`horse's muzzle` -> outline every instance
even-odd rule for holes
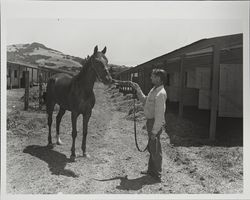
[[[112,78],[107,76],[106,75],[105,79],[102,80],[102,81],[105,85],[109,85],[112,84]]]

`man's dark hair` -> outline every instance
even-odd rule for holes
[[[152,71],[152,75],[153,74],[159,77],[160,77],[160,78],[163,83],[164,84],[165,84],[166,78],[166,74],[165,70],[161,69],[153,69]]]

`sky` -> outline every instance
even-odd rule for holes
[[[56,2],[50,1],[46,2],[8,1],[3,6],[5,37],[7,45],[16,44],[38,42],[43,44],[48,47],[74,56],[85,57],[92,54],[96,44],[101,51],[106,45],[109,63],[130,66],[135,66],[189,44],[201,39],[233,34],[243,33],[247,22],[248,12],[248,2],[183,2],[164,2],[160,1],[156,2],[102,2],[98,1],[94,2]]]

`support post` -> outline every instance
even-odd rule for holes
[[[36,71],[36,80],[35,80],[38,85],[39,85],[39,78],[40,70],[38,66],[38,69]]]
[[[215,140],[216,136],[216,127],[217,115],[218,107],[219,89],[219,82],[220,64],[220,48],[219,44],[215,44],[213,47],[213,59],[212,74],[211,72],[212,78],[212,83],[211,102],[210,120],[209,139],[211,140]]]
[[[34,84],[33,80],[33,76],[34,72],[33,71],[33,67],[32,70],[32,78],[31,76],[32,88]]]
[[[10,68],[10,91],[12,88],[12,67],[10,66],[9,70]]]
[[[25,71],[25,93],[24,98],[25,96],[24,101],[24,110],[28,110],[29,102],[29,71]]]
[[[179,116],[182,117],[183,115],[183,105],[184,97],[183,99],[184,95],[183,93],[184,91],[184,55],[182,55],[180,61],[180,69],[179,84]]]
[[[42,107],[42,76],[41,71],[40,71],[38,79],[39,81],[39,108],[41,111]]]
[[[21,88],[21,66],[19,64],[18,69],[18,88]]]
[[[167,97],[165,104],[166,103],[165,111],[164,112],[164,116],[165,122],[166,124],[167,118],[167,103],[168,99]],[[167,62],[169,61],[165,60],[164,63],[164,69],[166,73],[167,74],[168,73],[167,68]],[[165,90],[167,87],[166,83],[167,77],[167,75],[166,75],[165,79],[165,83],[164,83],[166,86]]]

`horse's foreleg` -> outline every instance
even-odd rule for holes
[[[48,138],[48,145],[52,145],[51,129],[51,127],[53,119],[52,116],[53,118],[53,112],[55,104],[51,99],[52,98],[48,98],[50,97],[50,93],[47,93],[46,102],[46,109],[48,117],[48,125],[49,129]]]
[[[48,113],[48,125],[49,129],[48,138],[48,145],[51,145],[52,143],[51,130],[52,120],[52,116],[53,112],[49,112],[51,113]]]
[[[57,144],[60,145],[62,144],[61,140],[59,136],[60,124],[62,118],[65,113],[65,110],[60,107],[60,109],[56,118],[56,131],[57,135],[56,136],[57,140]]]
[[[71,154],[71,158],[73,158],[73,160],[76,156],[75,151],[75,140],[77,136],[77,120],[78,114],[73,112],[71,113],[72,129],[72,141]]]
[[[82,145],[81,147],[83,152],[83,156],[85,157],[89,157],[87,153],[86,152],[86,140],[88,128],[88,124],[91,114],[92,111],[88,112],[87,114],[83,115],[83,132]]]

